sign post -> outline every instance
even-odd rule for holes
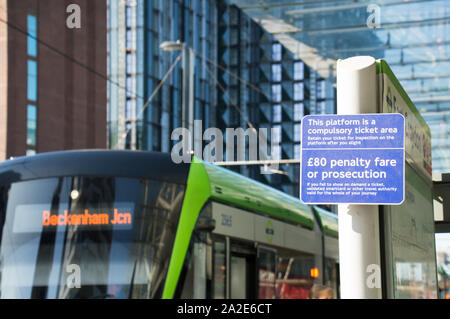
[[[376,61],[371,57],[360,56],[337,62],[337,115],[307,116],[302,120],[302,148],[300,197],[306,204],[338,204],[341,298],[368,299],[391,298],[406,295],[398,287],[398,263],[411,263],[426,260],[428,266],[424,269],[435,269],[432,205],[431,186],[431,157],[430,130],[385,61]],[[424,279],[429,288],[436,285],[432,271],[425,271]],[[419,228],[415,226],[416,220],[420,220],[423,225]],[[426,293],[433,296],[431,288]],[[415,221],[409,228],[408,221]],[[409,294],[417,287],[411,287]]]
[[[349,138],[357,127],[359,136],[363,128],[370,135],[375,133],[375,128],[380,124],[376,119],[371,128],[367,118],[344,117],[341,115],[355,115],[379,113],[379,100],[376,61],[371,57],[356,57],[337,62],[337,103],[338,117],[332,117],[320,119],[313,117],[305,117],[302,122],[302,132],[312,134],[310,141],[306,133],[302,135],[302,146],[301,199],[307,203],[337,203],[339,223],[339,252],[341,297],[345,299],[378,299],[382,298],[381,281],[379,206],[375,200],[371,205],[363,205],[371,197],[376,198],[378,194],[394,194],[394,201],[403,201],[404,192],[402,187],[394,182],[396,191],[381,191],[376,185],[375,195],[357,195],[357,186],[346,185],[347,181],[341,186],[337,179],[348,176],[357,178],[356,183],[362,185],[379,181],[374,179],[373,168],[377,165],[376,175],[382,175],[377,164],[373,166],[376,159],[393,160],[388,164],[391,168],[400,164],[398,154],[390,154],[386,157],[383,150],[378,149],[369,155],[367,150],[356,148],[360,146],[377,146],[379,141],[359,140]],[[394,140],[398,141],[404,130],[395,134]],[[403,145],[395,144],[394,149]],[[337,123],[327,127],[327,123]],[[342,187],[342,189],[332,189],[333,185],[337,188]],[[361,191],[370,192],[362,187]],[[397,125],[388,125],[392,128]]]
[[[379,208],[375,205],[364,205],[338,204],[339,230],[339,241],[341,297],[345,299],[381,299],[382,295],[381,285]],[[378,106],[379,102],[375,59],[371,57],[356,57],[337,62],[337,114],[360,114],[379,113]],[[373,269],[378,270],[379,281],[372,285],[368,282],[369,276],[376,275],[369,271]]]

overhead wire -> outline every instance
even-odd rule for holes
[[[229,101],[237,110],[241,115],[242,117],[246,119],[247,124],[254,132],[256,135],[256,129],[254,125],[248,120],[247,120],[245,115],[242,110],[231,98],[228,93],[218,80],[210,69],[209,67],[205,66],[207,71],[216,83],[221,91],[223,92]],[[285,172],[280,170],[276,170],[269,168],[271,172],[283,175],[287,175],[287,173]],[[267,141],[267,137],[264,133],[263,131],[259,130],[259,135]],[[268,165],[263,163],[260,165],[264,165],[265,169],[266,172],[267,170],[267,166]],[[222,166],[226,166],[226,163],[222,163]],[[273,150],[271,150],[271,155],[273,155]],[[266,156],[266,154],[263,155]]]
[[[136,119],[140,119],[139,118],[145,111],[148,107],[152,101],[172,72],[175,67],[181,59],[181,55],[178,55],[174,62],[164,76],[157,86],[153,91],[151,95],[147,101],[144,105],[139,113],[136,117]],[[120,145],[119,144],[122,140],[124,138],[130,133],[131,129],[131,128],[126,131],[125,131],[120,138],[117,143],[116,146]]]
[[[79,61],[73,57],[65,53],[51,45],[43,41],[37,37],[31,34],[19,27],[1,18],[0,17],[0,22],[5,24],[9,27],[26,36],[36,41],[40,44],[52,51],[56,53],[64,58],[81,67],[107,81],[123,90],[128,90],[127,88],[112,80],[107,75],[103,74],[87,65]],[[135,93],[134,95],[141,98],[145,98]]]

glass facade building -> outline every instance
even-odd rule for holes
[[[450,171],[450,156],[448,139],[449,131],[448,121],[450,80],[449,41],[450,2],[442,0],[406,0],[354,1],[350,0],[334,1],[245,0],[230,0],[241,10],[290,51],[316,72],[326,84],[336,85],[336,65],[338,60],[356,56],[372,56],[386,61],[431,130],[432,164],[433,177],[440,181],[440,174]],[[408,168],[406,175],[406,200],[401,206],[383,206],[384,211],[382,216],[383,238],[385,282],[384,293],[386,298],[448,298],[448,228],[439,228],[433,213],[433,195],[430,187],[431,175],[424,179]],[[323,83],[317,80],[315,90],[318,98],[323,92]],[[436,263],[438,271],[438,285],[436,285]],[[437,255],[432,248],[433,244],[437,249]],[[435,196],[434,205],[439,205]],[[315,104],[319,109],[320,102]]]
[[[173,129],[181,126],[181,107],[182,73],[181,62],[177,65],[168,79],[147,106],[146,103],[177,57],[178,52],[170,53],[160,50],[160,44],[165,41],[181,40],[197,52],[195,63],[195,118],[202,120],[209,126],[213,117],[211,113],[211,103],[215,103],[213,85],[213,81],[208,74],[205,66],[207,59],[214,60],[213,52],[216,26],[215,12],[216,8],[211,1],[155,1],[131,0],[121,2],[108,0],[108,75],[111,80],[108,89],[108,121],[109,147],[116,150],[120,148],[171,152],[171,133]]]
[[[449,30],[450,2],[443,0],[409,0],[353,1],[349,0],[337,1],[312,1],[264,0],[256,2],[251,0],[232,0],[242,11],[260,24],[264,29],[287,48],[298,56],[331,83],[335,84],[336,60],[359,55],[367,55],[386,60],[404,88],[431,129],[433,169],[433,173],[444,173],[450,171],[450,156],[448,139],[449,129],[448,117],[450,104],[449,91],[450,85],[449,74],[450,66],[447,55],[449,54]]]
[[[181,126],[182,88],[182,64],[178,63],[159,91],[152,96],[161,81],[176,60],[179,52],[166,52],[160,49],[161,42],[179,40],[193,49],[195,54],[194,75],[194,119],[202,121],[203,131],[214,126],[225,132],[226,128],[266,128],[270,134],[267,141],[276,144],[271,151],[272,159],[300,159],[300,125],[303,114],[335,113],[335,90],[331,83],[289,50],[277,39],[241,10],[226,0],[181,0],[159,1],[128,0],[120,2],[108,0],[108,75],[110,79],[108,86],[108,121],[109,147],[113,149],[132,149],[170,152],[175,141],[171,141],[171,131]],[[270,185],[295,196],[299,193],[299,164],[279,166],[280,174],[262,174],[259,166],[229,167],[245,175]]]

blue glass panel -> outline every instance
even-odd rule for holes
[[[27,39],[27,51],[28,55],[35,57],[37,56],[37,20],[35,16],[29,15],[28,14],[27,21],[27,31],[29,35]]]
[[[28,68],[27,89],[27,94],[28,100],[32,101],[36,101],[37,99],[37,62],[30,60],[28,60]]]
[[[37,55],[37,41],[36,39],[29,36],[28,35],[28,39],[27,52],[29,56],[36,57]]]
[[[280,123],[281,121],[282,116],[281,113],[281,105],[277,104],[272,107],[273,117],[273,122],[276,123]]]
[[[126,26],[128,27],[132,27],[133,25],[133,8],[128,6],[126,9]]]
[[[27,18],[27,25],[28,33],[33,36],[36,37],[37,35],[37,19],[36,17],[32,15],[28,15]]]
[[[272,67],[272,81],[276,82],[280,82],[282,78],[282,71],[281,64],[273,64]]]
[[[27,112],[27,117],[28,121],[33,120],[31,121],[36,121],[37,119],[37,110],[36,106],[32,105],[28,105]]]
[[[36,139],[37,119],[37,110],[36,106],[32,105],[28,105],[27,110],[27,145],[31,146],[35,146],[36,144]]]
[[[301,82],[297,82],[299,83],[294,83],[294,100],[303,100],[304,98],[304,84]]]
[[[275,102],[280,102],[282,100],[282,96],[281,85],[272,85],[272,100]]]
[[[301,121],[304,115],[304,107],[303,103],[297,103],[295,104],[294,105],[294,121],[298,121],[297,122]]]
[[[303,62],[297,62],[295,63],[294,64],[294,80],[303,80],[304,78],[304,66]]]
[[[281,61],[282,57],[282,49],[281,44],[277,43],[272,45],[272,60],[275,61]]]

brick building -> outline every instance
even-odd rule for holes
[[[106,148],[106,0],[0,0],[0,161],[12,157],[59,150],[98,148]],[[67,20],[75,11],[67,12],[67,7],[71,4],[77,4],[80,11],[81,28],[67,28]]]

